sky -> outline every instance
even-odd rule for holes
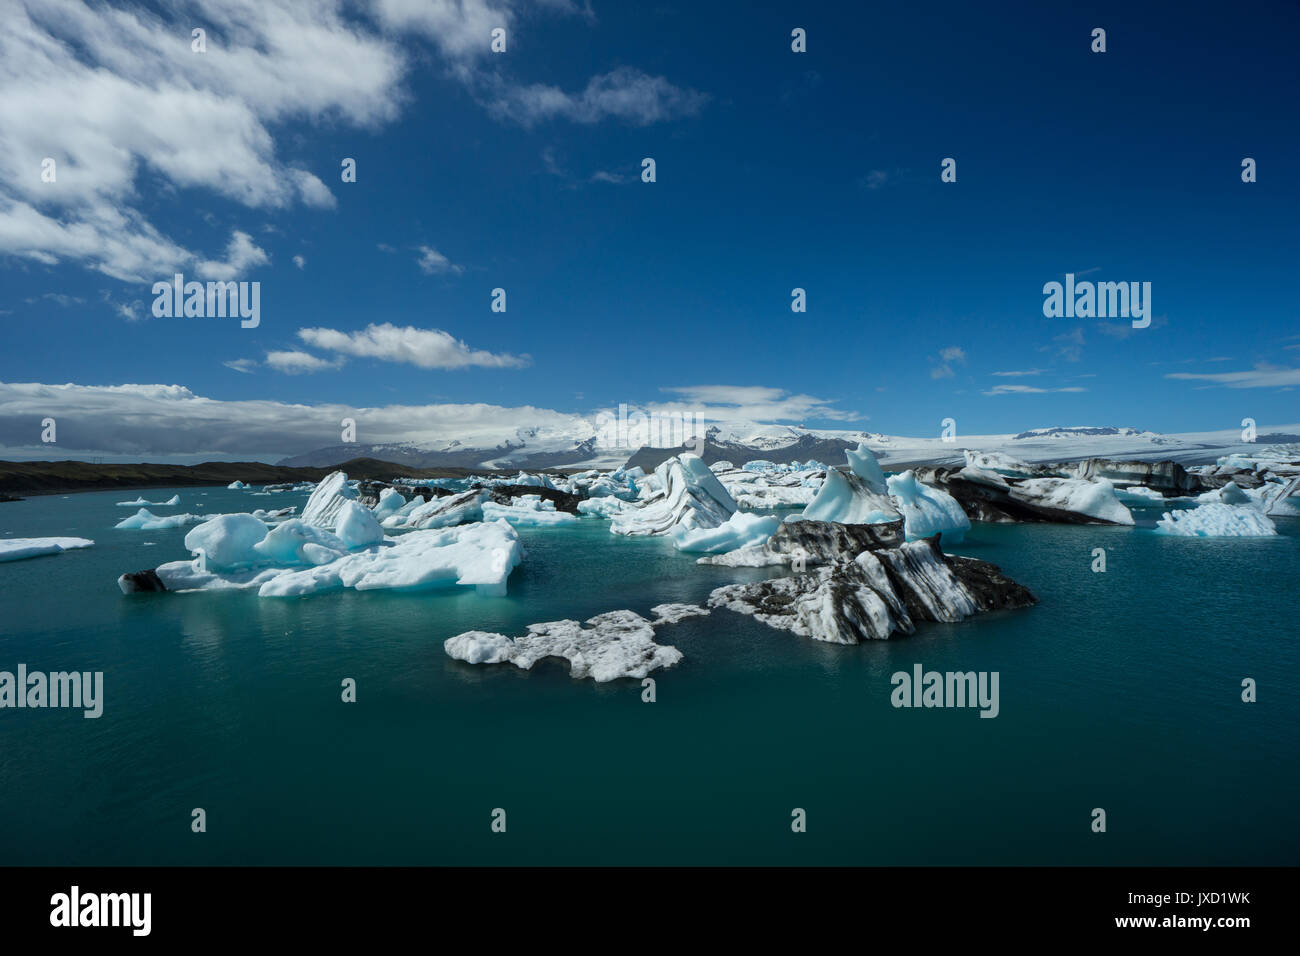
[[[1300,421],[1300,303],[1296,291],[1300,181],[1297,58],[1300,11],[1293,3],[1043,5],[761,3],[546,0],[181,0],[160,4],[4,0],[0,51],[0,457],[223,455],[268,458],[311,450],[353,409],[369,442],[565,423],[622,404],[734,419],[912,435],[937,434],[948,417],[967,435],[1057,425],[1127,425],[1169,433]],[[258,326],[227,317],[155,317],[153,285],[180,272],[187,279],[259,282]],[[1044,284],[1076,280],[1151,283],[1151,323],[1044,315]],[[38,441],[45,416],[60,425],[55,446]],[[956,182],[941,181],[943,159],[955,159]],[[806,312],[791,311],[793,289],[805,289]],[[1256,182],[1242,182],[1244,158],[1256,160]],[[805,30],[807,52],[792,51],[793,29]],[[1106,52],[1092,52],[1094,28],[1105,29]],[[343,182],[343,160],[356,160],[356,182]],[[505,28],[505,52],[492,51],[494,28]],[[505,312],[492,311],[493,289],[505,289]],[[655,160],[655,182],[643,182],[643,159]]]

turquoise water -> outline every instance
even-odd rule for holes
[[[657,673],[657,702],[643,704],[639,681],[597,685],[568,678],[566,665],[472,667],[446,658],[441,641],[468,628],[519,634],[528,623],[704,599],[713,587],[771,573],[699,566],[662,539],[617,539],[602,520],[584,519],[578,528],[520,529],[528,553],[503,599],[439,592],[416,595],[344,592],[284,601],[237,592],[122,596],[116,575],[184,557],[184,531],[113,531],[136,491],[31,498],[0,506],[0,535],[93,537],[95,548],[0,565],[0,670],[104,670],[105,714],[93,721],[72,710],[0,710],[0,862],[8,864],[747,864],[1300,864],[1296,591],[1300,573],[1300,519],[1279,519],[1280,538],[1181,540],[1123,528],[979,524],[956,551],[994,561],[1040,596],[1039,607],[922,629],[915,637],[854,647],[819,645],[726,611],[659,630],[687,656],[678,668]],[[918,663],[928,669],[1000,672],[1000,717],[980,720],[975,710],[891,708],[889,675]],[[303,503],[306,494],[251,495],[217,488],[145,491],[150,501],[181,494],[180,511],[241,511]],[[1259,703],[1240,702],[1242,677],[1258,681]],[[1092,808],[1107,809],[1108,832],[1090,832]],[[340,702],[340,681],[357,680],[358,703]],[[1091,572],[1093,547],[1107,548],[1108,572]],[[207,833],[190,832],[193,807],[207,810]],[[794,807],[808,811],[807,833],[790,832]],[[506,809],[507,833],[491,832],[491,812]],[[1159,511],[1136,512],[1147,527]]]

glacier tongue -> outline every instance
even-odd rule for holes
[[[611,515],[611,532],[625,535],[664,535],[679,526],[688,530],[716,528],[728,520],[737,509],[735,501],[702,460],[696,455],[684,453],[662,463],[655,468],[653,490],[633,507]]]

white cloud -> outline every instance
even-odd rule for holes
[[[471,349],[464,343],[443,330],[396,326],[390,323],[369,325],[359,332],[346,332],[325,328],[303,328],[296,333],[303,342],[316,348],[346,355],[409,364],[428,369],[452,369],[472,367],[499,368],[518,368],[532,364],[529,357]]]
[[[1281,387],[1300,385],[1300,368],[1287,368],[1261,362],[1253,370],[1224,373],[1169,373],[1164,376],[1170,379],[1203,381],[1231,388],[1248,388]]]
[[[488,108],[497,115],[527,126],[554,119],[565,119],[582,124],[594,124],[610,117],[640,126],[697,114],[708,100],[707,94],[676,86],[664,77],[650,75],[631,67],[619,67],[611,72],[593,77],[580,93],[569,93],[555,86],[545,84],[511,85],[496,75],[483,80]]]
[[[465,267],[453,263],[443,254],[436,249],[426,245],[420,245],[418,249],[419,255],[417,261],[419,268],[426,274],[463,274]]]
[[[343,360],[327,360],[299,350],[267,351],[265,363],[268,367],[290,374],[308,373],[339,368]]]
[[[305,268],[306,260],[302,255],[294,255],[292,258],[294,265],[301,270]]]
[[[52,446],[41,446],[31,424],[48,415],[57,418],[59,429],[58,456],[101,454],[138,460],[146,456],[251,456],[277,458],[340,443],[339,420],[354,417],[368,442],[412,441],[435,445],[455,438],[488,448],[517,438],[517,429],[525,422],[536,427],[570,430],[579,435],[594,435],[594,426],[585,417],[528,406],[512,407],[478,404],[394,405],[379,407],[359,407],[333,403],[310,405],[261,400],[222,401],[200,396],[181,386],[134,384],[116,386],[60,385],[0,382],[0,448],[12,457],[17,452],[48,459]]]
[[[953,364],[966,364],[966,355],[963,348],[952,346],[941,349],[938,358],[938,364],[929,371],[932,379],[950,378],[954,376]]]
[[[202,278],[223,281],[246,277],[247,270],[268,264],[270,260],[268,254],[254,243],[249,235],[240,231],[235,231],[227,247],[225,261],[212,260],[199,262],[196,267]]]
[[[1050,371],[1047,369],[1036,368],[1027,370],[998,371],[991,373],[993,376],[1004,377],[1016,377],[1037,376]]]
[[[807,419],[858,421],[864,418],[857,413],[833,408],[833,401],[803,394],[789,394],[783,389],[761,386],[696,385],[661,389],[682,396],[681,402],[653,403],[647,406],[652,411],[693,413],[704,419],[719,421],[739,419],[762,422],[799,422]]]
[[[982,393],[991,396],[1013,394],[1075,393],[1086,392],[1086,388],[1075,386],[1055,388],[1045,388],[1023,385],[998,385]]]
[[[256,360],[248,358],[242,358],[222,363],[227,367],[245,374],[252,374],[253,370],[259,364]]]

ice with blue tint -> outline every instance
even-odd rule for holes
[[[925,538],[937,533],[941,534],[941,541],[944,545],[960,543],[971,526],[969,519],[956,499],[942,490],[922,484],[913,471],[909,470],[886,479],[887,486],[904,518],[904,529],[907,540]]]

